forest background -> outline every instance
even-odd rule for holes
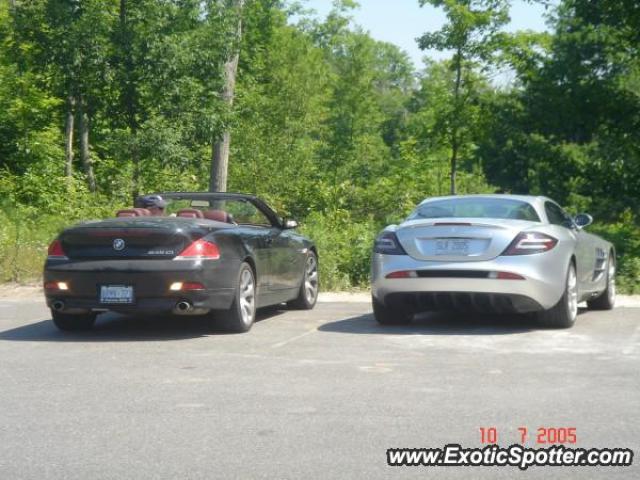
[[[419,46],[448,53],[448,60],[429,60],[416,69],[404,51],[392,44],[378,41],[351,21],[354,1],[340,0],[324,19],[311,15],[301,4],[272,0],[0,0],[0,281],[30,282],[39,278],[47,246],[59,230],[75,221],[111,216],[140,193],[159,191],[207,191],[217,143],[227,134],[230,139],[228,190],[256,194],[271,203],[281,214],[300,220],[302,231],[318,243],[323,289],[339,290],[367,285],[372,240],[384,225],[399,222],[425,197],[457,193],[508,192],[551,196],[573,213],[590,212],[597,221],[589,229],[617,245],[619,287],[628,294],[640,291],[640,4],[635,0],[559,0],[548,5],[548,32],[508,32],[509,0],[415,0],[442,9],[448,20],[441,30],[418,37]],[[229,61],[239,55],[232,104],[225,91]]]

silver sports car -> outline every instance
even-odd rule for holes
[[[573,218],[551,199],[539,196],[495,195],[468,195],[425,199],[402,224],[387,226],[376,239],[372,263],[372,299],[375,318],[382,324],[400,324],[408,322],[416,311],[453,310],[505,313],[535,313],[541,323],[553,327],[564,328],[572,326],[576,319],[579,302],[586,300],[590,309],[612,309],[615,301],[615,251],[612,244],[583,230],[593,221],[590,215],[580,214]]]

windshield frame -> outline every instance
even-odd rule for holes
[[[222,200],[244,201],[251,204],[264,214],[271,223],[271,227],[284,228],[282,220],[273,209],[260,199],[252,195],[237,193],[194,192],[156,192],[145,195],[159,195],[166,200],[170,201],[181,200],[194,200],[207,201],[211,203]]]

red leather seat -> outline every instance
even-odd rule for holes
[[[116,213],[116,217],[133,217],[148,216],[151,214],[149,210],[145,208],[133,208],[129,209],[124,209],[120,210]]]
[[[221,210],[217,210],[208,210],[203,212],[204,218],[220,222],[227,223],[232,223],[230,216],[226,211]]]
[[[204,218],[203,212],[201,210],[193,209],[182,209],[177,212],[177,216],[179,217],[188,218]]]
[[[119,210],[116,214],[116,217],[135,217],[140,216],[136,209],[121,209],[123,210]]]

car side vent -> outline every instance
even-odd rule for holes
[[[595,252],[595,257],[596,257],[592,281],[595,282],[599,281],[605,274],[607,266],[607,259],[608,255],[604,250],[598,247]]]

